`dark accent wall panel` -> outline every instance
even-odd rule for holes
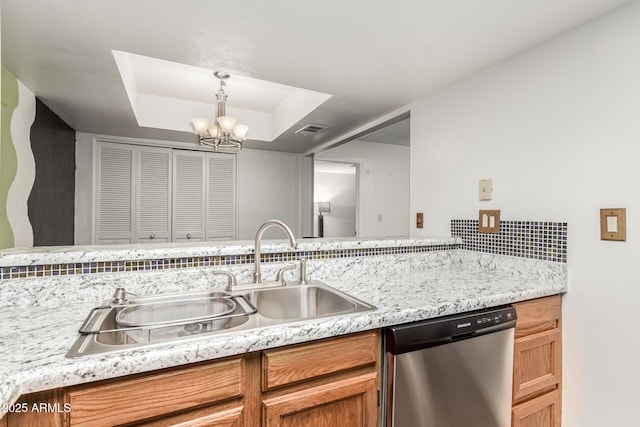
[[[76,132],[62,120],[40,100],[36,97],[36,113],[34,122],[31,128],[31,146],[35,161],[35,181],[28,200],[28,215],[33,229],[34,239],[33,246],[68,245],[74,245],[75,175],[75,152]]]

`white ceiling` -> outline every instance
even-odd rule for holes
[[[249,141],[247,147],[306,153],[316,145],[329,141],[441,88],[463,79],[491,65],[623,4],[630,0],[403,0],[392,2],[377,0],[270,1],[258,0],[121,0],[99,1],[1,0],[2,63],[75,130],[102,134],[192,142],[194,137],[186,132],[160,130],[138,126],[112,53],[117,50],[211,70],[224,70],[234,75],[254,78],[332,95],[330,99],[271,142]],[[295,135],[294,131],[308,123],[328,125],[328,129],[312,136]],[[141,83],[150,87],[163,84],[156,80]]]

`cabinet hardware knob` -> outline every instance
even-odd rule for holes
[[[154,239],[156,237],[154,233],[151,233],[149,236],[150,239]]]
[[[186,235],[187,239],[191,239],[192,235],[189,233]]]

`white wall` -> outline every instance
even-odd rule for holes
[[[278,219],[284,221],[292,230],[296,236],[301,236],[301,183],[302,155],[281,152],[243,149],[238,155],[239,225],[240,223],[239,239],[254,239],[257,230],[264,221],[271,219]],[[265,233],[265,238],[286,239],[285,234],[277,228],[272,228]]]
[[[320,172],[316,171],[314,174],[314,196],[316,202],[330,202],[330,213],[323,215],[323,237],[352,237],[356,236],[356,174]],[[317,203],[314,203],[314,211],[317,212]]]
[[[640,54],[640,1],[627,6],[515,57],[447,90],[416,103],[411,110],[411,216],[422,210],[425,214],[425,228],[420,232],[412,226],[412,235],[449,234],[451,218],[474,219],[479,208],[500,209],[502,219],[568,221],[569,292],[563,297],[563,427],[637,426],[640,345],[635,336],[640,329],[639,304],[640,246]],[[627,207],[627,243],[599,241],[599,208]],[[493,178],[494,196],[491,202],[478,202],[478,179]]]
[[[358,233],[359,237],[384,236],[405,236],[409,234],[409,227],[407,223],[407,218],[409,214],[409,147],[358,140],[337,147],[315,156],[316,160],[329,160],[359,163],[359,182]],[[382,215],[382,222],[378,222],[378,215]]]
[[[265,221],[273,218],[282,220],[289,225],[297,236],[301,236],[301,213],[300,204],[302,187],[301,182],[301,173],[302,155],[260,150],[243,149],[238,155],[238,231],[239,239],[253,239],[258,228]],[[91,244],[93,181],[93,139],[96,135],[78,132],[77,136],[76,155],[76,187],[75,244]],[[284,234],[278,230],[268,230],[264,238],[285,238]],[[123,140],[123,138],[111,137],[116,140]],[[99,136],[108,140],[110,137]]]

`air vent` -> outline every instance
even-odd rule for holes
[[[303,127],[295,132],[297,134],[310,135],[315,134],[322,131],[327,128],[328,128],[328,126],[312,124],[308,124]]]

